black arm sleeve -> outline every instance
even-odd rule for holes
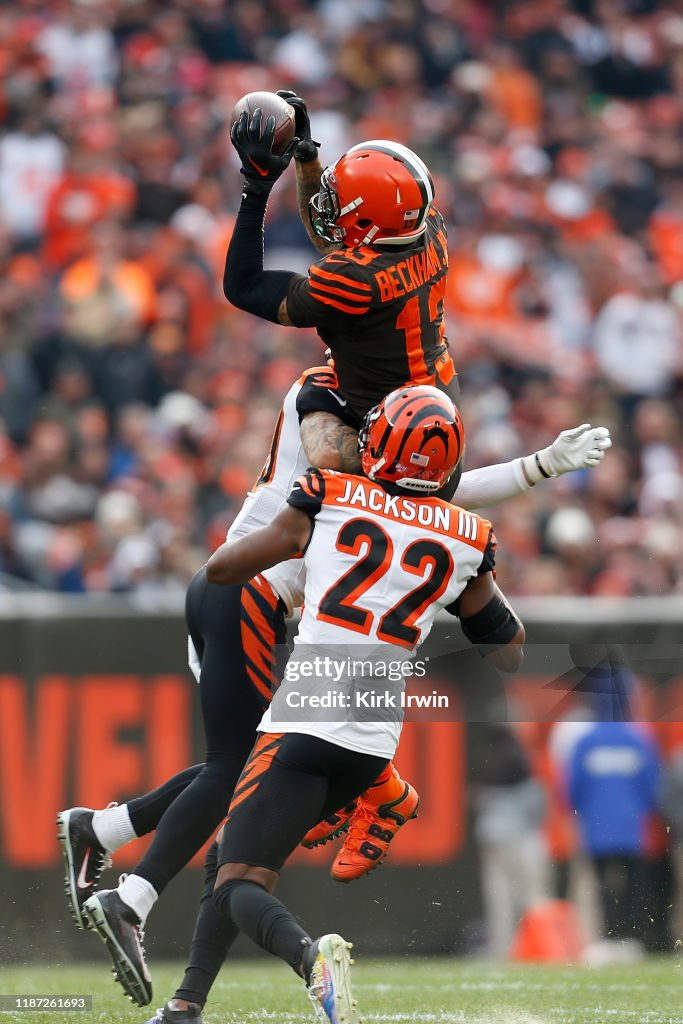
[[[237,307],[274,323],[278,323],[278,312],[281,302],[286,296],[291,280],[298,275],[288,271],[263,271],[264,243],[264,220],[268,196],[246,193],[242,199],[226,258],[223,281],[223,288],[226,298]]]
[[[511,641],[516,634],[520,626],[519,621],[508,606],[496,593],[482,610],[474,615],[460,620],[462,630],[466,638],[474,645],[486,645],[493,649],[504,646]]]

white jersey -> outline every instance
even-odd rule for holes
[[[270,523],[286,502],[287,498],[296,479],[307,470],[308,464],[301,442],[297,404],[297,398],[305,379],[305,374],[290,387],[284,400],[274,433],[270,451],[258,480],[247,496],[227,534],[227,541],[234,540]],[[266,570],[262,574],[285,604],[289,616],[301,602],[303,594],[304,566],[302,559],[292,559]]]
[[[471,578],[494,567],[495,540],[490,522],[435,497],[391,496],[382,487],[363,477],[310,469],[296,482],[288,502],[308,514],[314,526],[304,557],[306,574],[304,607],[294,649],[284,679],[258,729],[264,732],[304,732],[355,751],[390,758],[398,745],[402,721],[401,705],[406,673],[386,671],[389,664],[405,664],[428,635],[439,610],[455,602]],[[383,715],[358,714],[368,707],[367,690],[389,694]],[[326,693],[327,704],[312,704],[307,697]]]
[[[301,444],[299,413],[310,409],[328,411],[338,416],[343,415],[345,401],[337,397],[337,379],[333,371],[327,367],[315,367],[305,371],[289,390],[284,400],[274,433],[269,454],[253,490],[249,492],[226,537],[227,541],[236,539],[258,528],[269,524],[286,502],[295,481],[304,474],[309,464]],[[286,606],[288,616],[302,603],[305,573],[304,562],[300,558],[289,560],[264,571],[261,575],[266,578]]]

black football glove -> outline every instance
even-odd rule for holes
[[[246,111],[242,112],[238,120],[233,124],[230,135],[232,143],[241,158],[241,171],[245,179],[244,192],[254,194],[268,194],[275,183],[290,163],[295,147],[299,140],[295,137],[284,152],[280,155],[273,153],[272,148],[275,129],[275,118],[271,115],[263,122],[262,108],[256,108],[251,118]]]
[[[311,136],[310,120],[307,109],[306,102],[294,92],[290,90],[278,90],[277,94],[295,109],[295,132],[298,140],[294,149],[294,158],[297,162],[304,163],[314,160],[317,156],[320,143],[314,141]]]

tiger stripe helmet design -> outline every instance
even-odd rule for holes
[[[320,191],[310,199],[309,212],[313,228],[317,234],[328,242],[345,244],[352,247],[374,243],[403,245],[416,239],[424,232],[429,209],[434,198],[434,184],[428,168],[417,154],[401,144],[386,140],[373,140],[353,146],[335,164],[322,171]]]
[[[367,414],[359,439],[362,469],[369,479],[393,484],[405,491],[428,493],[436,491],[445,485],[460,463],[464,450],[464,430],[459,412],[447,395],[435,387],[427,385],[407,385],[392,392]]]

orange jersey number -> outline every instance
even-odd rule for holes
[[[430,372],[425,362],[423,346],[423,294],[416,294],[407,300],[396,321],[396,327],[404,333],[410,373],[410,380],[417,383],[434,383],[435,372]],[[444,340],[445,329],[443,321],[443,308],[446,280],[445,276],[433,284],[429,290],[426,311],[429,324],[438,324],[440,340]]]

